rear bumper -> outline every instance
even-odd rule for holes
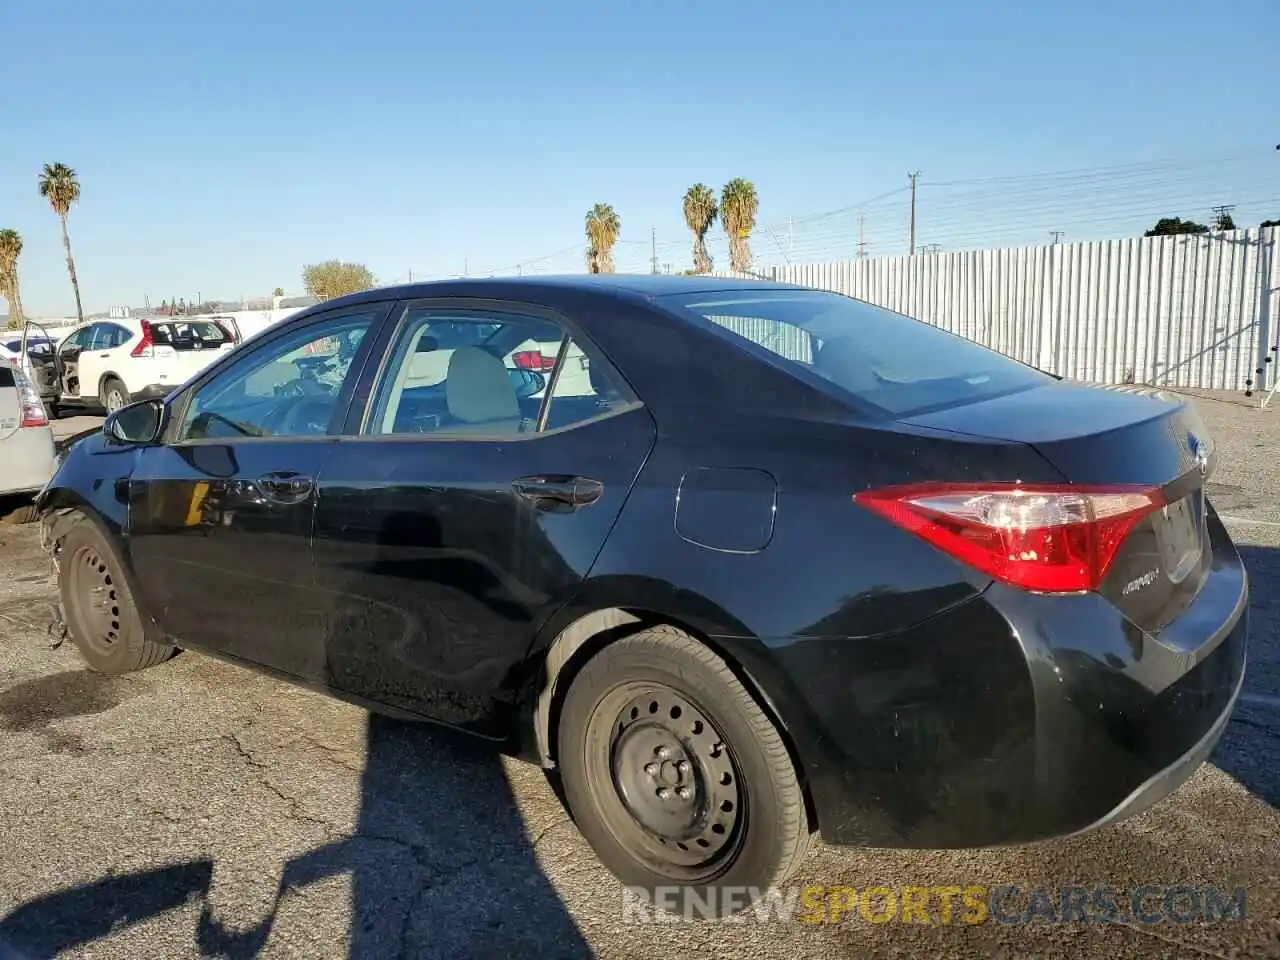
[[[1039,597],[995,585],[979,596],[908,630],[885,637],[796,640],[773,651],[794,687],[805,692],[805,709],[782,717],[796,741],[823,836],[829,843],[902,848],[962,848],[1020,844],[1080,834],[1141,813],[1173,792],[1206,760],[1224,731],[1244,681],[1248,627],[1248,579],[1238,555],[1217,518],[1210,516],[1213,566],[1200,595],[1182,617],[1156,637],[1143,632],[1098,595]]]

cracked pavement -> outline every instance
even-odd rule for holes
[[[620,886],[593,858],[541,772],[446,731],[369,716],[361,710],[192,653],[127,678],[104,678],[84,671],[71,643],[51,651],[43,634],[51,596],[34,526],[0,528],[0,958],[76,957],[180,960],[197,957],[507,958],[512,957],[802,957],[1280,957],[1280,444],[1280,407],[1259,413],[1255,400],[1204,398],[1199,404],[1224,451],[1213,494],[1245,556],[1253,582],[1251,666],[1245,696],[1210,764],[1171,798],[1137,819],[1073,840],[997,851],[860,851],[815,847],[796,880],[801,884],[1041,884],[1046,886],[1204,883],[1248,887],[1247,921],[1214,924],[970,926],[872,925],[854,917],[836,925],[747,921],[672,925],[624,920]]]

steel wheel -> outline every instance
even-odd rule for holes
[[[612,727],[608,740],[612,795],[599,798],[610,827],[657,871],[679,882],[696,882],[715,875],[723,864],[731,860],[741,840],[746,811],[739,774],[723,734],[692,700],[667,686],[629,684],[615,690],[601,702],[592,719],[592,726],[607,723]]]
[[[113,651],[121,636],[121,603],[118,590],[106,561],[92,545],[85,544],[78,547],[68,559],[66,573],[69,578],[69,608],[67,612],[76,636],[95,651],[107,655]]]

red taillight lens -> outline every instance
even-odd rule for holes
[[[1098,589],[1123,541],[1140,519],[1166,505],[1159,489],[1126,485],[1107,486],[935,483],[925,483],[868,491],[855,495],[854,501],[923,539],[952,556],[1005,583],[1037,592],[1078,592]]]
[[[15,384],[18,390],[21,408],[21,415],[20,428],[41,427],[46,426],[49,422],[42,402],[38,392],[31,382],[21,370],[14,369]]]
[[[547,356],[538,351],[521,351],[513,355],[513,363],[517,368],[541,372],[548,371],[554,367],[556,358]]]
[[[146,321],[141,321],[142,335],[138,342],[131,351],[131,356],[135,358],[148,357],[153,355],[153,351],[154,343],[151,324]]]

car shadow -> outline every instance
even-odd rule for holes
[[[345,948],[334,954],[360,960],[389,957],[586,957],[592,955],[559,896],[542,871],[498,755],[489,746],[447,731],[370,715],[358,819],[354,831],[292,858],[283,865],[273,902],[258,923],[247,928],[220,919],[210,899],[216,864],[212,857],[114,875],[31,899],[0,919],[0,954],[32,960],[61,955],[190,903],[200,904],[191,953],[230,960],[247,960],[261,955],[289,898],[331,878],[349,877],[352,900]]]
[[[1249,660],[1244,689],[1229,724],[1209,761],[1275,808],[1280,808],[1280,548],[1236,544],[1251,579]]]

